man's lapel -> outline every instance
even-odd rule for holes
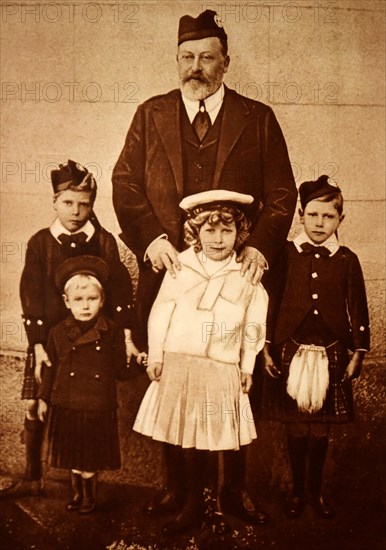
[[[166,154],[171,164],[176,184],[177,192],[179,197],[183,198],[183,177],[182,154],[182,141],[180,123],[180,116],[181,102],[179,90],[174,90],[162,98],[155,107],[153,113],[154,121],[160,137],[165,149]]]
[[[223,110],[223,117],[218,148],[216,167],[213,182],[213,188],[219,188],[221,173],[225,162],[235,144],[244,130],[248,123],[248,116],[250,111],[247,105],[240,96],[236,94],[233,90],[229,90],[225,85],[225,92]]]

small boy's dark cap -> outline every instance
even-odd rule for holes
[[[186,41],[203,39],[209,37],[217,37],[224,40],[227,40],[227,36],[222,25],[221,20],[217,13],[212,10],[204,10],[198,17],[194,18],[188,15],[185,15],[180,18],[178,33],[178,45]]]
[[[51,179],[54,193],[57,193],[75,187],[80,191],[91,192],[95,192],[97,187],[96,181],[92,174],[87,169],[87,168],[76,162],[69,159],[67,165],[60,164],[58,169],[51,171]]]
[[[339,187],[335,185],[331,185],[328,181],[328,175],[322,175],[315,181],[307,181],[302,183],[299,188],[299,193],[301,206],[304,211],[306,205],[311,201],[320,197],[337,193],[342,193]]]
[[[82,256],[73,257],[66,260],[57,267],[55,274],[55,283],[58,289],[62,292],[68,280],[76,275],[88,275],[93,276],[101,283],[102,287],[106,285],[109,277],[109,267],[107,263],[99,257],[88,255],[80,255]]]

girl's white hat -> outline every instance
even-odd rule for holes
[[[252,203],[254,199],[253,196],[233,191],[218,189],[198,193],[186,197],[178,204],[182,209],[189,212],[199,207],[202,211],[204,205],[211,205],[211,209],[213,209],[213,205],[220,205],[224,203],[232,203],[236,205],[247,205]]]

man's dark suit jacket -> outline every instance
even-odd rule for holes
[[[181,249],[183,214],[178,205],[184,196],[183,167],[180,112],[184,107],[179,89],[153,98],[139,106],[129,129],[124,147],[113,171],[113,203],[123,233],[122,239],[138,258],[140,267],[146,248],[159,235],[166,233],[170,241],[177,249]],[[252,232],[247,244],[258,249],[270,264],[285,240],[290,227],[296,203],[297,194],[285,141],[272,109],[261,103],[242,96],[225,87],[222,124],[213,182],[207,187],[232,190],[253,195],[255,199],[251,212],[252,222]]]

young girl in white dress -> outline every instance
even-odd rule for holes
[[[236,251],[248,237],[249,224],[243,209],[254,200],[252,196],[223,190],[213,190],[186,197],[179,205],[189,215],[184,227],[185,241],[190,247],[179,255],[181,268],[173,277],[167,271],[149,318],[149,352],[147,373],[152,381],[142,401],[133,429],[154,439],[183,449],[187,492],[184,506],[175,519],[164,526],[164,533],[181,532],[199,522],[201,517],[203,480],[201,474],[207,451],[237,450],[257,437],[248,397],[256,356],[265,344],[265,327],[268,299],[266,291],[261,284],[253,285],[246,276],[241,276],[241,263],[236,262]]]

